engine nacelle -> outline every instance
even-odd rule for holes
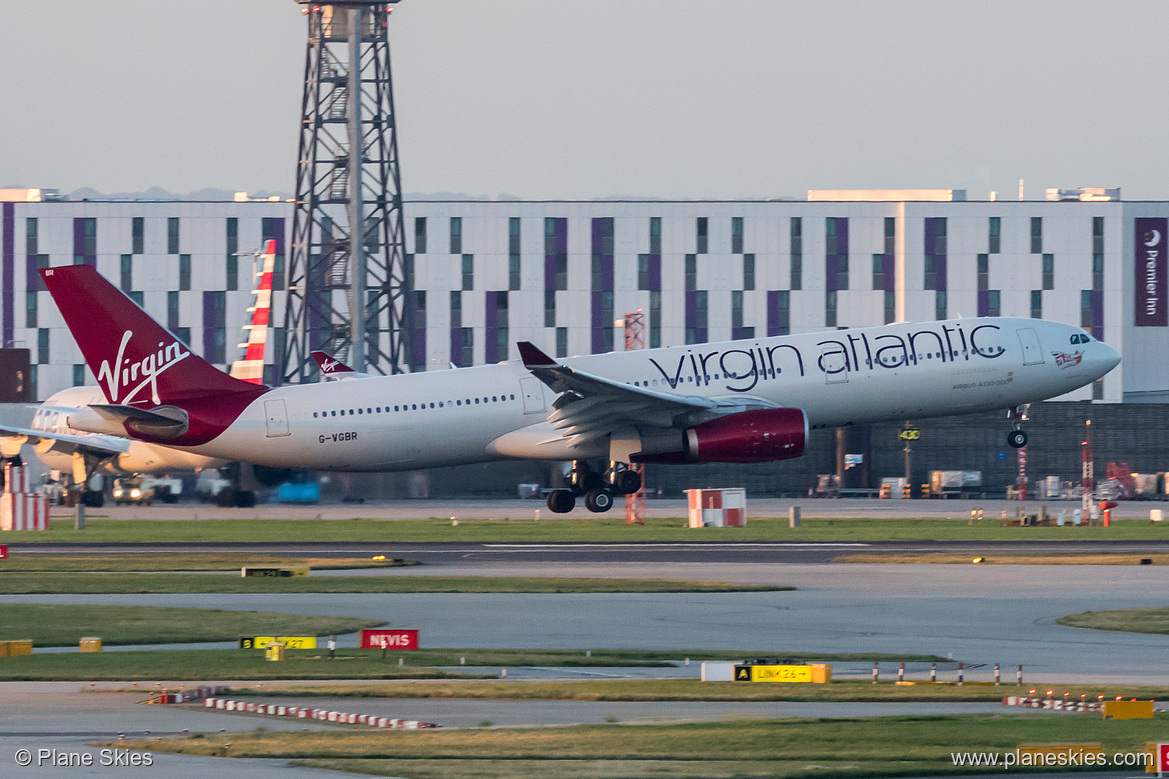
[[[747,411],[706,422],[680,432],[643,440],[643,451],[630,458],[635,462],[674,463],[700,463],[711,462],[756,463],[796,458],[803,454],[808,437],[808,422],[806,414],[800,409],[784,408]]]

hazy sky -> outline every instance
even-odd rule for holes
[[[390,21],[404,189],[409,192],[455,192],[494,197],[502,192],[528,199],[585,199],[618,195],[675,198],[802,197],[808,188],[964,188],[976,199],[993,189],[1013,200],[1021,176],[1032,199],[1048,186],[1122,186],[1125,199],[1168,199],[1169,2],[1038,0],[989,2],[818,0],[402,0]],[[294,0],[37,0],[1,0],[4,60],[0,78],[0,186],[93,187],[104,192],[162,187],[179,193],[204,188],[292,191],[306,29]]]

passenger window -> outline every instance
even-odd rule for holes
[[[492,402],[496,402],[497,401],[497,397],[496,396],[492,396]]]
[[[362,414],[363,413],[362,409],[359,408],[357,411],[358,414]]]
[[[335,410],[334,409],[331,413],[333,417],[337,416],[337,411]]]
[[[318,416],[318,412],[313,412],[313,418],[317,418]]]

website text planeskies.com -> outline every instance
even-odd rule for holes
[[[1154,755],[1149,752],[1120,752],[1109,754],[1098,749],[1087,747],[1052,747],[1050,751],[1032,747],[1005,752],[981,752],[951,753],[953,766],[972,766],[995,767],[1007,770],[1016,767],[1143,767],[1152,765]]]

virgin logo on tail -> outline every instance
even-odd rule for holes
[[[169,344],[159,343],[157,353],[152,353],[134,363],[124,357],[127,347],[134,333],[128,329],[123,335],[112,369],[108,360],[102,361],[97,378],[111,402],[123,404],[132,402],[143,389],[149,386],[151,399],[156,405],[162,402],[158,394],[157,379],[164,372],[190,355],[177,340]]]
[[[335,360],[331,360],[327,359],[321,363],[321,368],[322,372],[327,374],[332,373],[339,363]]]

